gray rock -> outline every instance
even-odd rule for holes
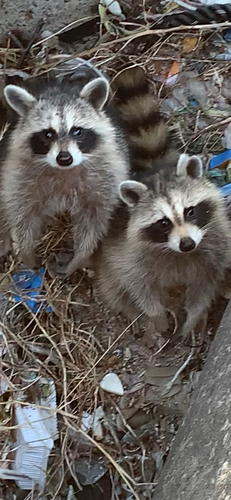
[[[98,0],[1,0],[0,5],[0,38],[7,32],[12,29],[19,29],[28,35],[32,35],[39,19],[44,19],[44,29],[50,30],[54,33],[68,24],[76,20],[79,20],[87,16],[95,15],[97,11]]]

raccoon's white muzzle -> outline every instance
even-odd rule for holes
[[[54,144],[49,151],[46,156],[47,163],[53,168],[58,168],[64,170],[70,169],[79,166],[83,161],[83,154],[78,148],[76,144],[70,144],[66,150],[61,150],[58,144]]]
[[[174,227],[169,237],[168,245],[171,250],[178,252],[186,253],[192,251],[198,246],[202,239],[205,232],[197,226],[193,224],[185,224],[182,226]]]

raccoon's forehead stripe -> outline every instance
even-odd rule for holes
[[[169,201],[166,197],[158,197],[154,202],[153,208],[154,218],[156,220],[158,220],[164,217],[166,217],[171,220],[175,219],[174,218],[172,207]]]
[[[34,115],[32,111],[31,120],[31,126],[33,131],[35,132],[39,132],[46,129],[52,128],[56,133],[60,133],[59,132],[61,125],[62,118],[61,113],[55,106],[55,108],[48,109],[44,107],[37,111],[35,110],[36,115],[35,113]],[[47,102],[45,106],[48,106]]]
[[[54,129],[57,132],[59,132],[61,124],[61,118],[60,114],[57,110],[53,112],[52,118],[50,123],[50,127]]]
[[[93,110],[91,110],[91,114],[88,109],[84,109],[82,105],[82,108],[80,102],[79,109],[71,108],[69,106],[65,107],[63,112],[65,125],[66,130],[70,131],[73,126],[78,127],[89,128],[94,122],[94,118]]]

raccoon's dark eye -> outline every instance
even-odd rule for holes
[[[164,243],[168,241],[168,238],[173,226],[172,222],[166,217],[163,218],[154,223],[149,226],[145,227],[142,231],[142,237],[146,240],[152,241],[155,243]]]
[[[192,222],[201,228],[207,225],[211,220],[212,219],[215,208],[212,202],[207,200],[205,200],[193,207],[189,207],[188,209],[185,209],[184,215],[186,223],[187,221]]]
[[[47,129],[44,129],[39,132],[33,134],[30,139],[30,145],[32,150],[34,154],[42,155],[46,155],[49,151],[50,147],[51,147],[53,142],[57,140],[57,133],[51,128]]]
[[[80,127],[72,127],[70,131],[70,135],[71,135],[75,137],[81,137],[83,134],[84,129]]]
[[[162,219],[158,222],[160,223],[162,227],[167,229],[169,226],[170,224],[171,226],[171,221],[166,217]]]
[[[190,208],[186,209],[186,214],[188,218],[192,218],[195,217],[195,208],[193,207],[188,207]]]
[[[44,133],[47,139],[51,139],[53,138],[55,134],[53,130],[51,129],[47,129],[49,130],[45,130]]]

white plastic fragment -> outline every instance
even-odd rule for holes
[[[101,440],[103,437],[103,428],[101,422],[102,419],[104,418],[105,414],[102,408],[102,406],[99,406],[95,411],[93,415],[93,435],[97,440]]]
[[[230,124],[225,128],[224,133],[224,137],[222,138],[222,142],[225,149],[231,149],[231,124]]]
[[[100,387],[107,392],[122,396],[124,394],[124,390],[121,382],[117,374],[111,372],[105,375],[100,383]]]
[[[81,457],[76,461],[75,466],[75,471],[79,481],[83,486],[95,484],[101,477],[103,477],[107,470],[104,461],[101,457],[93,457],[89,460],[90,459],[85,457]]]
[[[51,436],[54,441],[59,438],[57,427],[57,418],[55,410],[56,408],[56,395],[55,384],[52,379],[44,378],[39,379],[40,397],[40,405],[43,406],[48,407],[52,410],[54,410],[52,413],[44,409],[40,409],[40,411],[43,416],[46,427]]]
[[[0,396],[2,395],[8,390],[9,386],[8,381],[3,378],[1,374],[0,376]]]
[[[46,482],[46,474],[48,459],[52,448],[54,444],[54,440],[58,438],[57,425],[57,420],[55,411],[56,407],[56,398],[55,385],[52,379],[47,379],[41,378],[38,382],[39,395],[38,405],[49,407],[50,410],[32,406],[25,406],[17,404],[15,410],[15,414],[17,429],[17,435],[15,459],[13,466],[15,471],[25,477],[23,477],[14,480],[21,489],[30,490],[35,486],[42,491]],[[17,399],[20,400],[20,395],[17,395]]]
[[[22,407],[19,403],[16,407],[16,424],[18,425],[16,446],[17,448],[15,459],[14,468],[18,473],[27,475],[28,478],[16,480],[17,485],[22,489],[29,490],[36,486],[41,490],[44,488],[46,480],[46,472],[49,455],[54,443],[54,442],[46,428],[45,422],[39,409],[34,407]]]
[[[81,429],[86,432],[90,430],[91,430],[93,422],[93,415],[88,413],[87,411],[83,411],[82,416],[82,420]]]
[[[227,4],[231,3],[230,2],[230,0],[216,0],[216,2],[213,1],[215,0],[200,0],[200,2],[201,4],[209,6],[209,5],[213,5],[214,3],[222,5]]]
[[[121,9],[119,2],[116,0],[103,0],[104,5],[105,5],[110,13],[116,16],[124,18],[124,16]]]
[[[24,480],[24,479],[28,477],[23,474],[21,474],[15,471],[9,469],[1,468],[0,469],[0,479],[5,480],[11,480],[16,481],[20,479]]]
[[[99,440],[103,438],[103,430],[102,426],[101,421],[104,418],[105,414],[102,408],[102,406],[98,406],[92,415],[85,411],[82,414],[82,420],[81,429],[86,432],[90,430],[94,431],[93,432],[93,436]]]

